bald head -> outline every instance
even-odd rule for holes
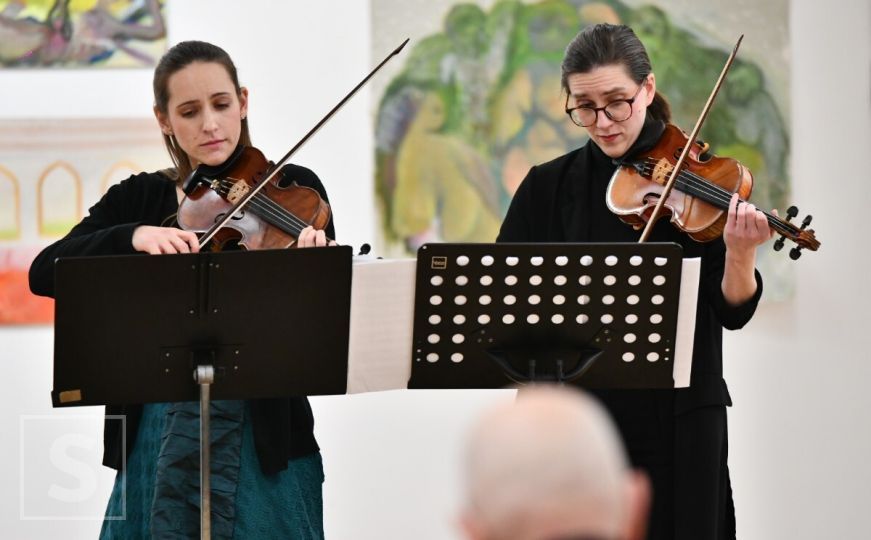
[[[486,413],[473,429],[466,456],[467,504],[463,520],[469,538],[485,540],[544,540],[586,536],[590,538],[615,539],[634,538],[639,519],[646,510],[646,483],[629,469],[624,451],[610,419],[599,404],[577,391],[550,387],[541,387],[521,391],[516,402],[499,406]]]

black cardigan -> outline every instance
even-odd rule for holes
[[[160,226],[173,222],[178,209],[176,183],[162,172],[137,174],[110,188],[100,201],[90,208],[89,214],[64,237],[44,249],[33,261],[29,273],[30,287],[33,293],[45,296],[54,296],[54,261],[61,257],[133,254],[132,239],[134,230],[140,225]],[[286,468],[288,460],[310,454],[319,450],[313,431],[314,420],[308,400],[304,397],[254,400],[249,401],[256,449],[263,473],[273,474]],[[124,462],[122,454],[125,434],[120,422],[112,422],[107,419],[104,425],[104,465],[119,470]],[[126,415],[126,455],[132,451],[142,413],[142,405],[107,406],[106,415]],[[282,186],[292,182],[316,189],[326,202],[327,196],[324,187],[316,175],[308,169],[294,165],[288,165],[283,168]],[[329,238],[336,238],[332,219],[325,230]]]
[[[583,147],[542,165],[533,167],[515,193],[498,237],[498,242],[637,242],[640,233],[621,221],[605,204],[606,188],[617,165],[593,143],[589,142]],[[649,241],[674,242],[683,246],[684,257],[700,257],[702,262],[697,310],[690,388],[675,391],[675,411],[680,412],[706,405],[732,405],[723,376],[722,353],[722,328],[738,329],[747,323],[754,313],[762,292],[761,275],[756,271],[757,291],[753,297],[739,306],[730,306],[723,296],[721,288],[725,258],[725,245],[721,238],[708,243],[696,242],[663,219],[655,225]],[[665,127],[662,123],[648,122],[628,155],[648,149],[656,143]]]

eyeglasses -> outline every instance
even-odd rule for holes
[[[643,86],[642,84],[632,98],[615,100],[602,107],[593,107],[583,106],[568,108],[568,101],[571,96],[567,96],[565,110],[573,122],[580,127],[587,127],[596,123],[598,118],[599,111],[603,111],[607,118],[615,122],[622,122],[628,120],[632,114],[632,106]]]

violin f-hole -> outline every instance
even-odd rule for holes
[[[646,205],[655,205],[659,198],[661,194],[652,192],[648,192],[642,199]]]
[[[245,209],[236,212],[231,218],[231,220],[240,220],[244,219],[245,215]],[[214,221],[216,223],[223,219],[226,213],[220,213],[215,216]]]

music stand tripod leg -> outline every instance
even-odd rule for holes
[[[210,386],[214,381],[214,369],[212,365],[202,365],[197,367],[194,377],[196,381],[200,386],[200,484],[201,506],[201,540],[210,540],[210,422]]]

